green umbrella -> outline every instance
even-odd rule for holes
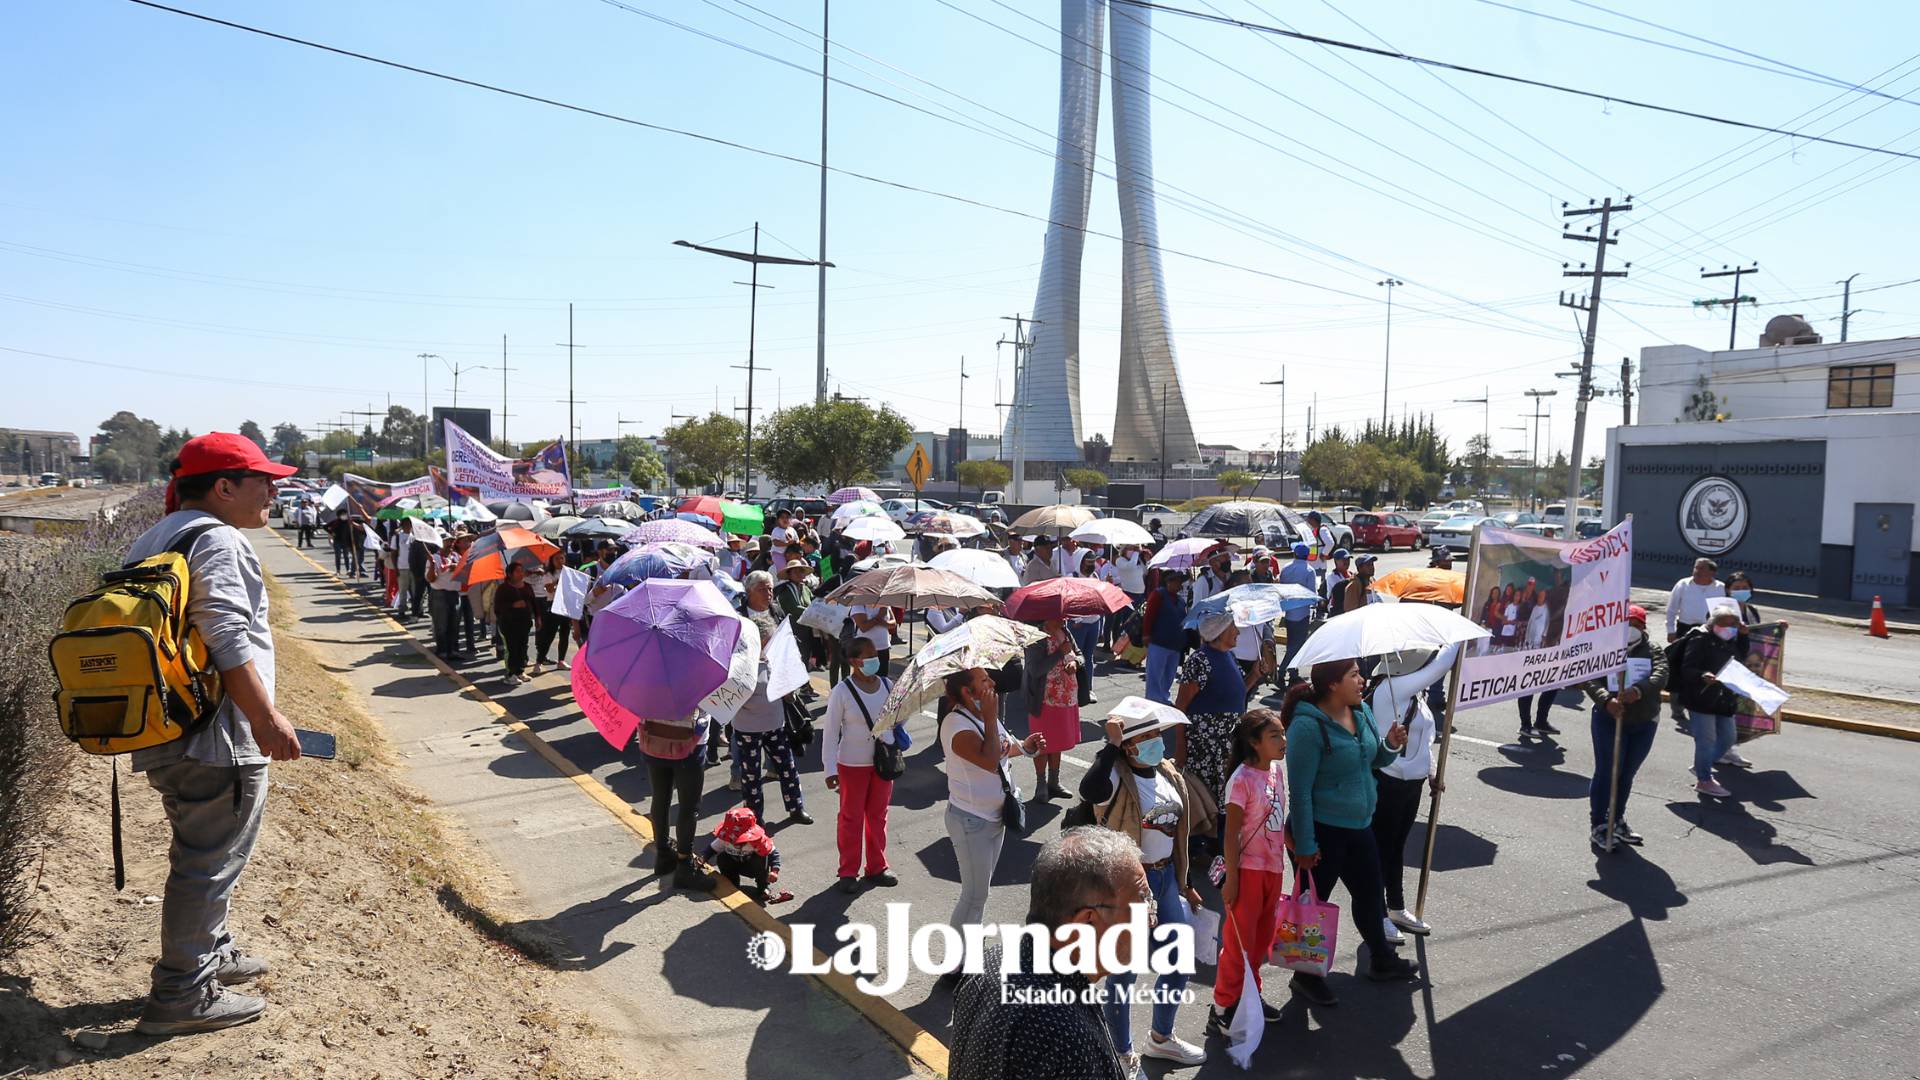
[[[404,518],[422,518],[426,516],[426,512],[416,508],[404,508],[397,506],[388,506],[377,511],[375,515],[376,519],[385,520],[396,520]]]

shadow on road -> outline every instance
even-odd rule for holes
[[[1566,760],[1567,750],[1548,738],[1532,742],[1501,745],[1499,753],[1516,764],[1509,766],[1491,766],[1480,770],[1477,775],[1480,780],[1498,789],[1526,797],[1557,799],[1585,798],[1588,791],[1589,777],[1559,769]]]

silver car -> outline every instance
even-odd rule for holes
[[[1429,548],[1444,548],[1464,552],[1470,548],[1474,529],[1478,526],[1501,527],[1501,522],[1492,517],[1475,514],[1456,514],[1431,529],[1428,533]]]

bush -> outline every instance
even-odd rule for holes
[[[0,591],[9,601],[0,607],[0,959],[7,958],[25,942],[31,930],[33,887],[46,820],[54,795],[66,788],[61,778],[78,754],[60,734],[51,706],[54,683],[46,649],[69,600],[95,587],[101,572],[119,565],[121,553],[162,514],[162,490],[149,487],[122,504],[111,521],[103,515],[65,537],[10,537],[0,544]]]

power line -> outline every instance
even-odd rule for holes
[[[1207,22],[1238,27],[1440,69],[1494,79],[1706,122],[1787,136],[1807,141],[1919,160],[1920,155],[1797,133],[1761,124],[1552,83],[1320,36],[1142,0],[1111,0],[1115,4],[1123,4],[1171,13]],[[145,3],[149,0],[130,0],[137,3]]]
[[[517,99],[661,133],[674,135],[815,169],[821,164],[806,158],[714,136],[587,107],[329,45],[146,0],[126,0],[140,6],[276,40]],[[967,196],[924,187],[836,166],[827,166],[830,172],[879,186],[924,195],[1053,226],[1075,229],[1088,235],[1257,276],[1356,299],[1366,299],[1365,294],[1195,253],[1139,241],[1065,222],[1055,222],[1043,215],[1000,206]],[[1544,325],[1518,320],[1526,326],[1541,326],[1539,331],[1516,326],[1481,324],[1490,328],[1547,337]]]

